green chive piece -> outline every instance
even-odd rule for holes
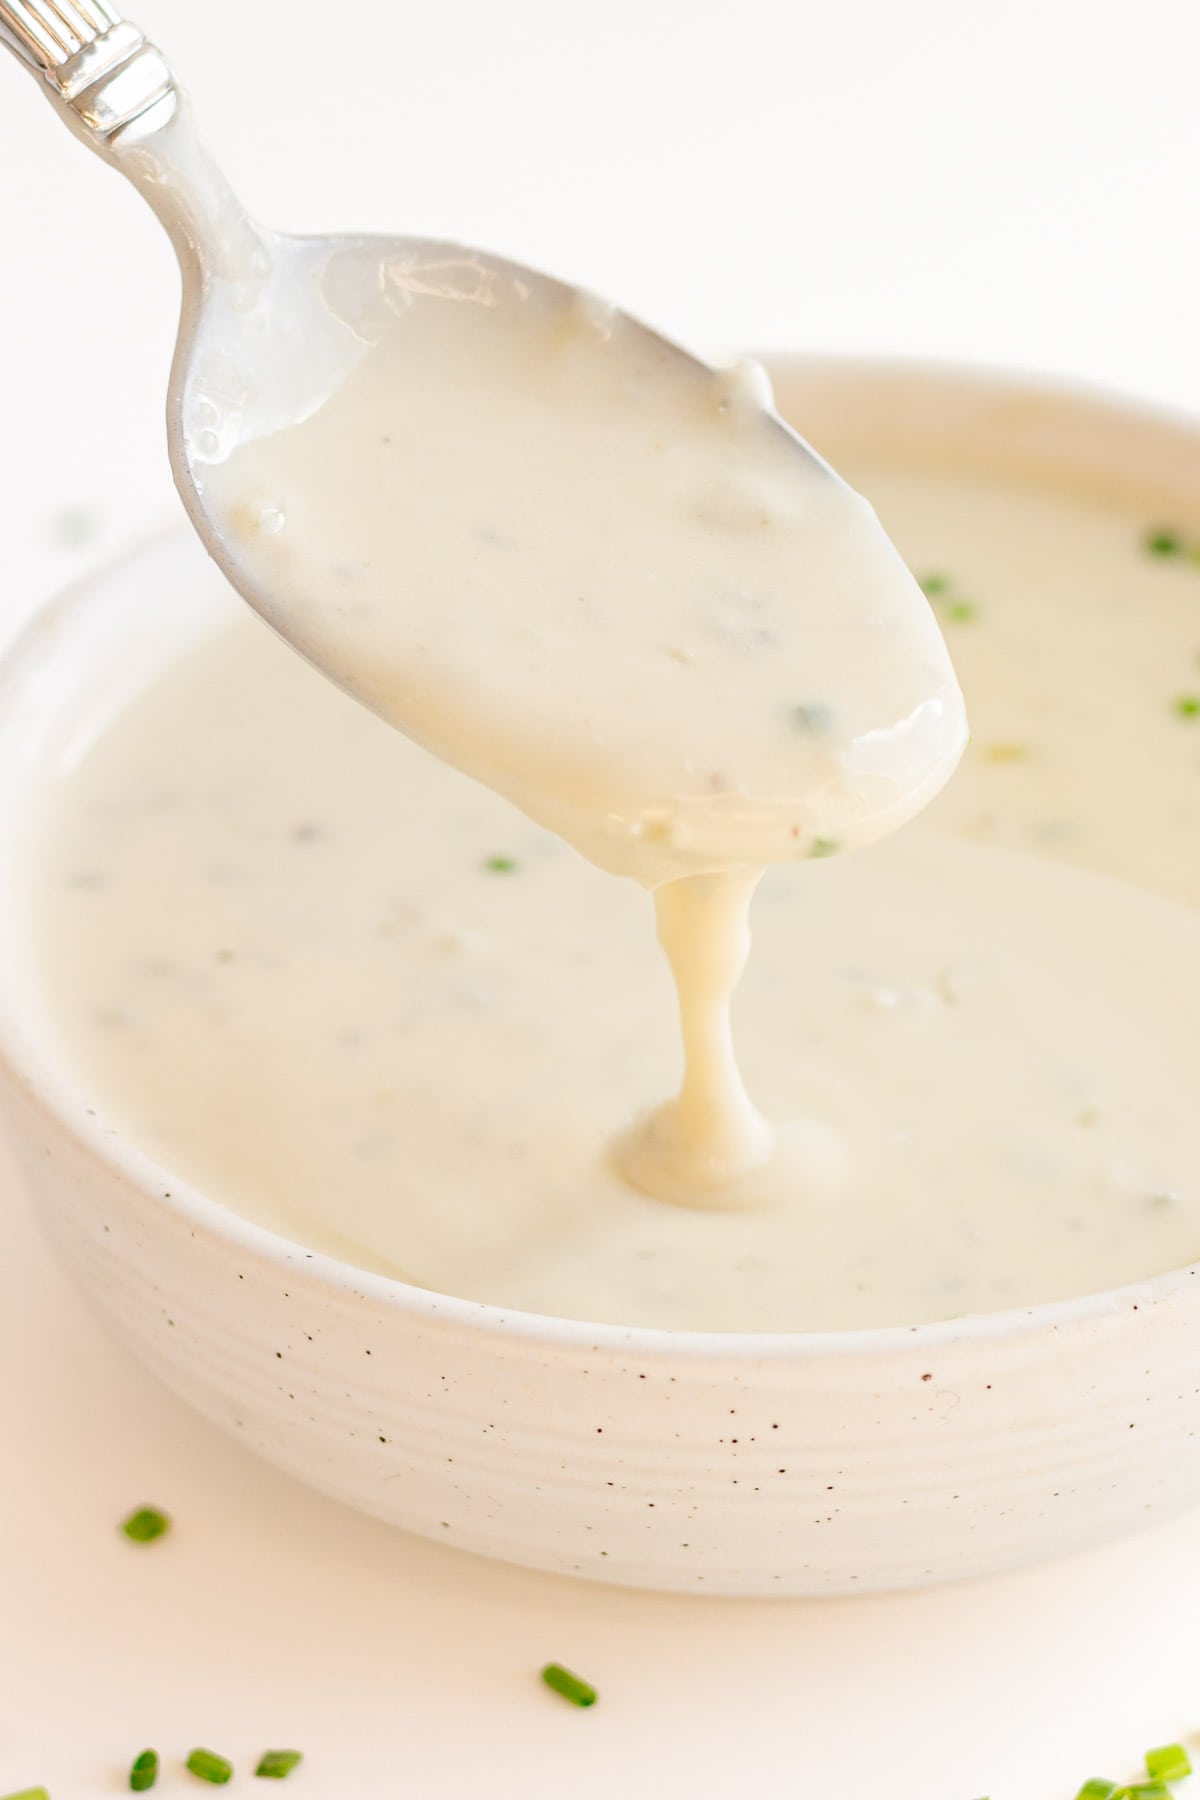
[[[949,586],[948,578],[943,575],[934,573],[920,578],[919,585],[928,598],[944,594]]]
[[[596,1703],[597,1691],[587,1683],[557,1663],[549,1663],[541,1670],[541,1678],[548,1687],[576,1706],[589,1707]]]
[[[167,1532],[170,1527],[170,1519],[158,1509],[147,1507],[136,1510],[123,1523],[121,1529],[132,1542],[143,1543],[152,1542]]]
[[[53,544],[62,549],[79,549],[93,541],[100,531],[100,522],[94,513],[82,506],[69,506],[53,514],[47,521],[47,534]]]
[[[817,735],[829,732],[833,726],[834,716],[832,709],[826,704],[818,702],[801,703],[794,708],[793,717],[796,724],[802,729]]]
[[[1192,1766],[1186,1748],[1177,1743],[1150,1749],[1144,1754],[1147,1773],[1151,1778],[1165,1783],[1181,1780],[1192,1773]]]
[[[1118,1790],[1112,1800],[1173,1800],[1170,1791],[1167,1787],[1156,1781],[1131,1784]]]
[[[978,616],[978,609],[973,603],[963,600],[955,600],[946,608],[946,616],[953,622],[965,623],[974,621]]]
[[[1075,1800],[1114,1800],[1118,1792],[1117,1784],[1103,1778],[1090,1778],[1079,1790]]]
[[[814,858],[823,858],[831,856],[837,853],[840,847],[836,840],[822,837],[817,837],[812,840],[809,849],[809,857]]]
[[[129,1777],[129,1788],[137,1792],[149,1790],[155,1785],[159,1771],[159,1760],[157,1752],[152,1749],[147,1749],[137,1756],[132,1765]]]
[[[197,1748],[192,1751],[186,1762],[187,1769],[199,1778],[210,1783],[221,1785],[230,1782],[234,1771],[232,1763],[223,1756],[203,1748]]]
[[[302,1752],[293,1750],[271,1750],[264,1753],[255,1771],[256,1777],[283,1779],[291,1773],[303,1760]]]
[[[48,1790],[43,1787],[33,1787],[2,1797],[2,1800],[49,1800]]]
[[[518,864],[514,859],[504,855],[494,855],[486,859],[484,865],[485,869],[490,872],[503,874],[512,873],[517,870]]]
[[[1184,546],[1178,533],[1171,529],[1155,528],[1146,533],[1143,539],[1143,546],[1150,554],[1163,557],[1172,557],[1180,554]]]
[[[1178,716],[1185,718],[1194,718],[1200,715],[1200,696],[1191,694],[1178,697],[1174,704],[1174,709]]]

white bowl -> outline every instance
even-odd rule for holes
[[[973,1575],[1080,1547],[1167,1515],[1200,1497],[1200,1287],[1194,1268],[1100,1296],[944,1324],[820,1335],[708,1335],[606,1327],[506,1312],[364,1273],[271,1235],[178,1181],[96,1122],[48,1045],[24,945],[11,928],[0,936],[0,1090],[16,1147],[59,1255],[120,1340],[193,1406],[263,1457],[348,1504],[446,1543],[537,1567],[621,1583],[718,1594],[835,1595]],[[950,447],[959,460],[1084,471],[1092,486],[1195,506],[1200,497],[1200,428],[1045,386],[945,370],[812,363],[777,370],[784,405],[833,458],[854,445]],[[0,881],[12,916],[40,782],[90,727],[229,602],[198,547],[182,533],[153,543],[41,613],[0,666]]]

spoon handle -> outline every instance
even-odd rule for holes
[[[129,128],[156,130],[176,114],[180,97],[169,65],[136,25],[122,19],[107,0],[0,0],[0,41],[44,79],[52,97],[66,112],[69,124],[100,149]]]
[[[85,144],[131,181],[151,206],[170,235],[185,276],[185,299],[211,278],[228,272],[243,278],[265,275],[268,265],[262,238],[199,143],[184,93],[165,58],[136,25],[121,18],[110,0],[0,0],[0,41],[42,79],[60,117]]]

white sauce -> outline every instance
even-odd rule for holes
[[[52,1022],[91,1106],[174,1173],[301,1243],[456,1294],[568,1316],[683,1328],[802,1329],[906,1323],[1093,1291],[1200,1257],[1200,1134],[1194,1129],[1194,1023],[1200,1003],[1200,911],[1200,770],[1200,726],[1174,712],[1175,696],[1198,685],[1200,570],[1145,557],[1139,515],[984,477],[866,467],[853,471],[915,569],[946,573],[943,610],[975,727],[960,774],[917,826],[863,854],[769,872],[754,903],[756,944],[734,1008],[748,1091],[779,1133],[774,1157],[701,1205],[665,1205],[626,1180],[614,1150],[679,1060],[671,990],[644,892],[600,874],[502,800],[424,754],[324,683],[227,600],[228,623],[138,698],[57,784],[35,870],[31,920]],[[689,1027],[725,1058],[717,998],[737,968],[713,966]],[[664,939],[679,921],[659,902]]]

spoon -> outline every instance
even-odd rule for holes
[[[188,103],[163,56],[104,0],[0,0],[0,37],[32,68],[70,129],[138,188],[170,235],[182,270],[182,317],[167,399],[172,472],[193,527],[234,587],[276,630],[335,681],[437,754],[490,783],[601,864],[647,882],[846,849],[888,832],[923,805],[950,775],[966,739],[961,697],[931,611],[865,504],[773,411],[761,371],[719,372],[625,314],[536,271],[475,250],[417,238],[277,235],[252,223],[197,140]],[[792,595],[796,570],[813,591]],[[680,596],[662,595],[681,569]],[[773,556],[762,579],[745,571]]]

